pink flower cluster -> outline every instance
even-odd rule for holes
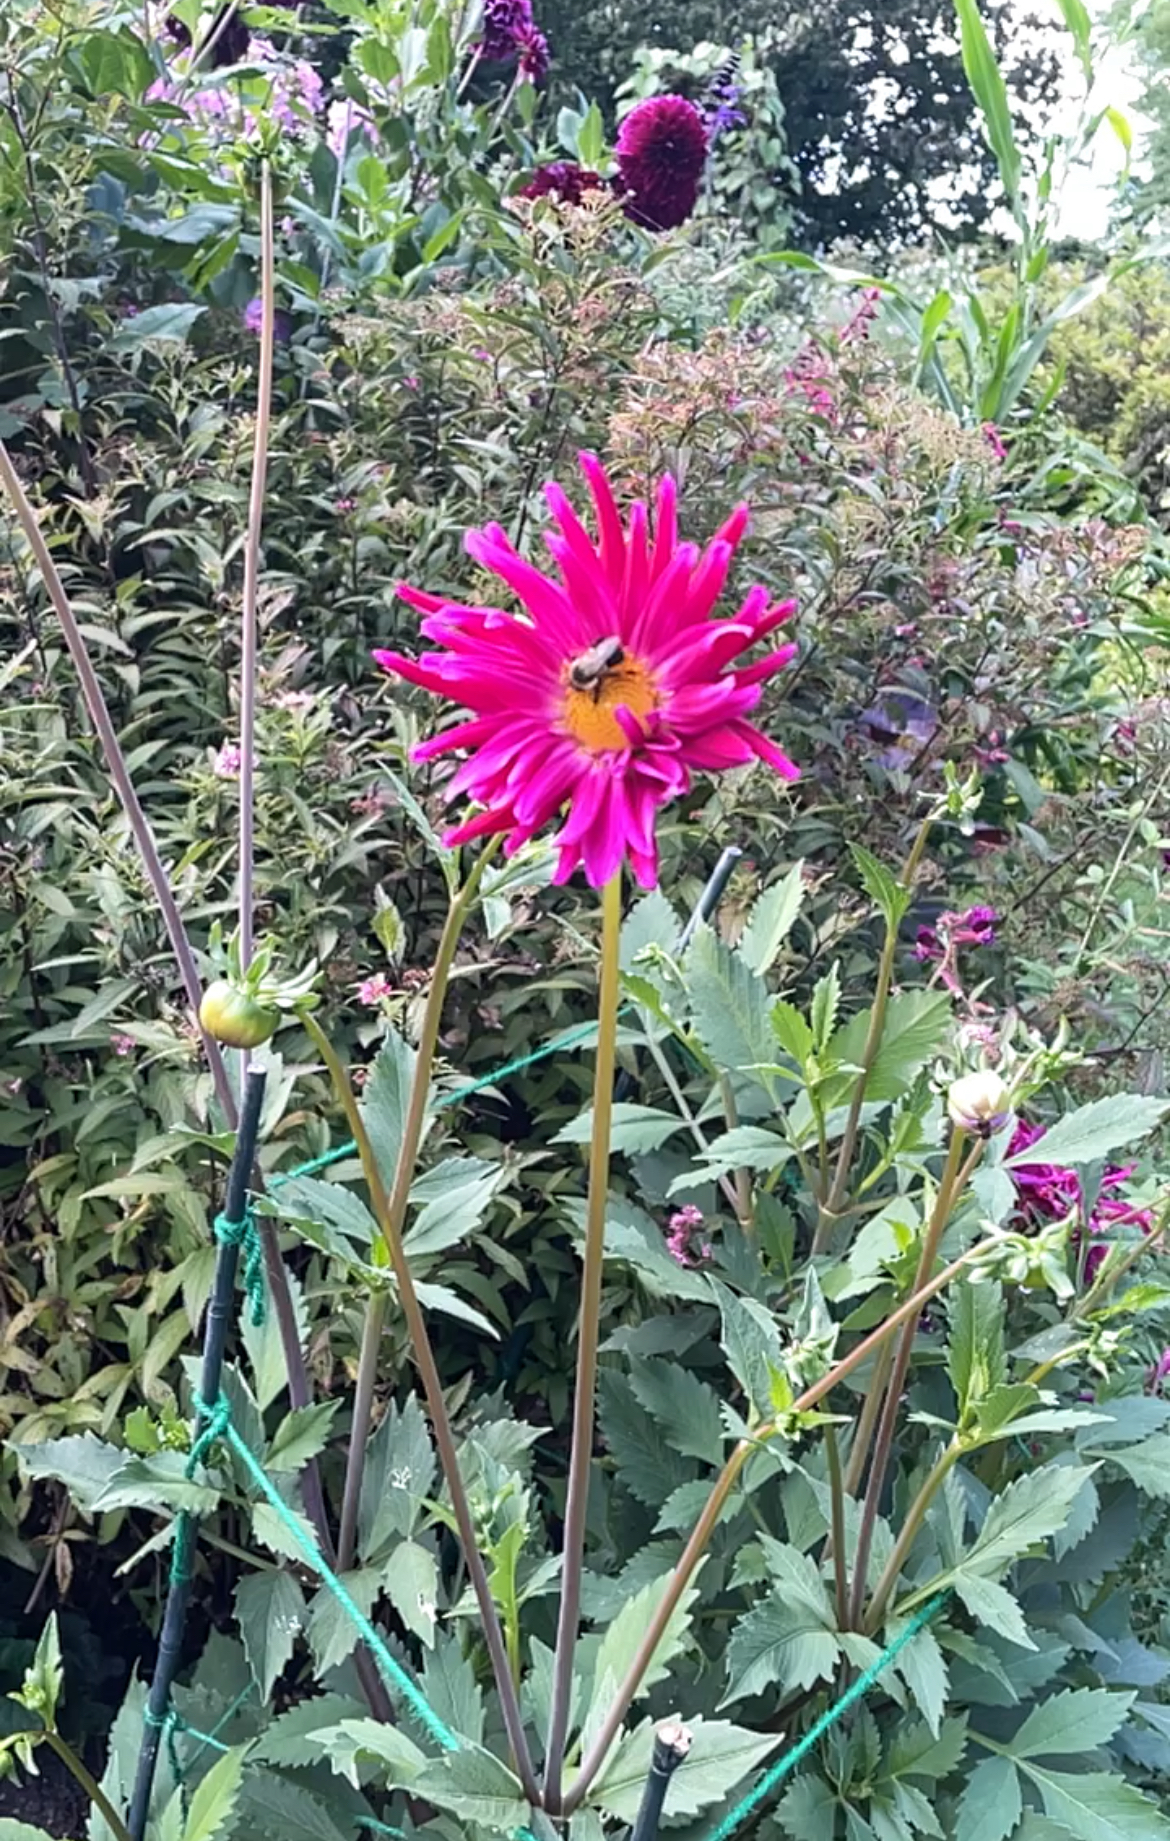
[[[696,1251],[694,1244],[696,1234],[705,1221],[702,1211],[694,1205],[686,1205],[671,1215],[669,1222],[669,1232],[666,1243],[668,1253],[680,1267],[689,1268],[712,1258],[713,1248],[709,1242],[700,1242]]]
[[[220,122],[229,134],[250,134],[256,131],[262,120],[269,115],[290,133],[297,133],[320,112],[324,99],[324,85],[314,66],[306,60],[285,61],[270,40],[254,35],[249,39],[243,63],[261,66],[270,86],[260,114],[242,104],[234,90],[226,85],[206,87],[184,94],[182,72],[157,79],[147,91],[145,101],[175,103],[191,121],[209,128]]]
[[[1018,1208],[1027,1221],[1039,1226],[1043,1222],[1060,1220],[1083,1208],[1083,1195],[1077,1171],[1063,1166],[1039,1161],[1015,1167],[1012,1172],[1019,1194]],[[1148,1236],[1153,1226],[1152,1210],[1131,1204],[1122,1193],[1136,1165],[1106,1167],[1087,1225],[1089,1237],[1098,1238],[1121,1226],[1136,1226]],[[1046,1128],[1018,1120],[1008,1151],[1010,1158],[1042,1142]],[[1091,1279],[1108,1252],[1106,1244],[1091,1249],[1086,1264],[1086,1276]]]
[[[922,963],[938,963],[937,976],[952,995],[960,997],[964,994],[957,967],[958,953],[963,947],[986,947],[996,942],[997,911],[988,906],[976,905],[961,913],[947,911],[940,915],[935,926],[923,926],[918,929],[914,951],[915,957]]]
[[[364,1005],[372,1007],[395,995],[395,987],[383,973],[377,973],[360,983],[357,989],[358,1001]]]

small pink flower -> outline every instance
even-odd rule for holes
[[[348,496],[343,496],[335,499],[333,508],[335,513],[340,516],[348,515],[356,509],[357,502],[355,498]]]
[[[112,1032],[110,1038],[110,1045],[116,1055],[121,1058],[126,1058],[133,1054],[137,1046],[135,1039],[131,1036],[123,1032]]]
[[[671,1215],[669,1222],[669,1232],[666,1243],[668,1253],[680,1267],[690,1267],[697,1263],[691,1251],[691,1243],[696,1230],[702,1226],[704,1219],[702,1212],[697,1206],[688,1204]],[[704,1243],[700,1249],[700,1258],[709,1259],[713,1253],[709,1243]]]
[[[1170,1347],[1163,1350],[1150,1372],[1148,1379],[1148,1390],[1159,1394],[1162,1390],[1162,1384],[1170,1375]]]
[[[214,758],[212,770],[216,777],[227,780],[237,778],[241,769],[242,759],[241,749],[235,742],[224,741]]]
[[[362,982],[357,988],[358,1001],[367,1006],[373,1007],[394,994],[394,987],[384,974],[378,972]]]
[[[991,421],[985,421],[982,425],[982,432],[997,461],[1002,462],[1007,459],[1008,451],[1003,439],[995,423]]]

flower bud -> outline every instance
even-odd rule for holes
[[[1010,1097],[1004,1081],[992,1070],[982,1070],[964,1076],[953,1082],[948,1090],[947,1107],[950,1118],[956,1126],[985,1138],[1002,1129],[1010,1118]]]

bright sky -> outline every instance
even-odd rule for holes
[[[1106,122],[1098,132],[1089,164],[1070,177],[1062,195],[1058,232],[1091,241],[1104,236],[1107,229],[1113,188],[1124,167],[1125,155],[1120,140]],[[1140,143],[1146,123],[1135,111],[1136,99],[1142,86],[1128,45],[1112,50],[1097,67],[1091,98],[1093,109],[1113,107],[1128,118],[1133,135],[1136,167],[1140,168]],[[1068,99],[1053,125],[1058,128],[1073,128],[1084,96],[1084,78],[1055,0],[1031,0],[1035,12],[1052,18],[1060,29],[1060,41],[1067,46],[1067,77]],[[1101,9],[1089,0],[1090,8],[1096,13]]]

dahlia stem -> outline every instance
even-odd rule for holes
[[[869,1027],[861,1058],[861,1068],[854,1086],[829,1193],[821,1199],[811,1252],[814,1257],[827,1250],[840,1217],[859,1131],[860,1119],[867,1084],[882,1041],[898,941],[898,922],[887,923]],[[921,824],[900,877],[901,886],[908,892],[911,888],[935,818],[933,811]]]
[[[568,1729],[578,1626],[587,1502],[593,1457],[596,1388],[620,977],[621,875],[619,870],[603,888],[597,1046],[590,1154],[588,1209],[582,1285],[572,1439],[562,1555],[561,1592],[544,1784],[544,1808],[554,1816],[561,1814],[563,1766]]]
[[[481,854],[463,886],[452,896],[434,964],[422,1022],[414,1075],[383,1230],[389,1245],[392,1236],[401,1238],[405,1225],[410,1191],[423,1136],[428,1099],[444,1003],[453,962],[467,915],[477,894],[482,875],[494,852],[490,847]],[[339,1569],[346,1572],[353,1564],[359,1503],[366,1458],[379,1356],[387,1309],[387,1293],[382,1289],[371,1296],[364,1323],[337,1547]]]
[[[510,1746],[526,1797],[534,1806],[538,1801],[538,1792],[516,1688],[512,1678],[506,1646],[483,1559],[477,1545],[473,1518],[460,1470],[454,1435],[437,1364],[399,1229],[393,1225],[390,1202],[350,1080],[332,1044],[311,1014],[303,1020],[327,1067],[356,1145],[378,1223],[385,1235],[392,1268],[411,1343],[412,1356],[419,1373],[466,1564],[475,1595]]]
[[[850,1606],[850,1628],[858,1628],[865,1598],[872,1541],[910,1361],[918,1330],[916,1317],[905,1323],[893,1360],[878,1427],[853,1560],[854,1570]],[[977,1138],[965,1161],[963,1155],[969,1136],[960,1126],[953,1127],[947,1157],[933,1209],[922,1243],[914,1287],[917,1291],[929,1277],[943,1233],[957,1201],[965,1189],[983,1149],[983,1142]]]
[[[740,1440],[728,1457],[670,1578],[669,1587],[647,1627],[634,1658],[564,1800],[564,1812],[570,1815],[578,1808],[604,1764],[626,1712],[637,1693],[656,1650],[699,1563],[738,1477],[751,1454],[778,1432],[775,1422],[758,1427],[752,1437]],[[947,1286],[955,1277],[999,1242],[998,1233],[975,1244],[911,1296],[826,1374],[803,1393],[788,1411],[793,1414],[810,1411],[893,1334],[901,1326],[916,1319],[925,1304]]]
[[[258,389],[247,531],[245,540],[241,640],[240,691],[239,862],[239,917],[241,966],[247,970],[253,949],[256,716],[258,653],[258,592],[261,538],[267,471],[274,357],[275,287],[272,174],[267,159],[261,165],[261,316]]]

